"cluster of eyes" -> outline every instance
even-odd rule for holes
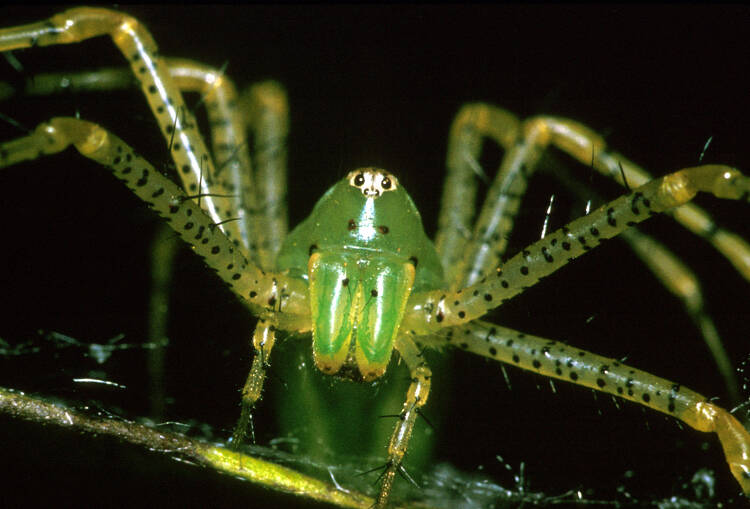
[[[396,188],[396,179],[390,176],[377,173],[368,173],[369,179],[367,178],[365,173],[359,172],[349,180],[353,187],[361,188],[364,195],[370,197],[378,197],[383,192],[393,190]]]

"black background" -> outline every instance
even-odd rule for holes
[[[650,7],[318,7],[252,8],[167,6],[126,8],[148,26],[164,55],[192,58],[225,69],[240,87],[262,79],[276,79],[286,85],[291,105],[289,198],[292,225],[302,219],[326,188],[352,168],[371,164],[393,170],[413,196],[431,236],[435,232],[448,126],[461,104],[479,99],[500,105],[523,117],[544,113],[576,118],[605,135],[610,145],[659,175],[695,164],[708,137],[714,136],[704,160],[750,169],[745,132],[748,127],[748,8]],[[593,499],[642,503],[692,493],[683,487],[701,467],[716,471],[717,501],[726,501],[739,493],[713,437],[682,428],[669,417],[559,382],[554,393],[547,380],[509,367],[510,389],[496,364],[463,353],[452,359],[455,386],[437,385],[452,398],[436,457],[471,473],[479,469],[509,489],[522,461],[529,490],[555,495],[581,488]],[[86,342],[102,342],[122,332],[129,343],[143,343],[148,292],[148,247],[157,220],[107,173],[72,153],[4,170],[0,178],[0,280],[5,302],[0,308],[0,339],[45,345],[36,330],[57,331]],[[613,240],[503,307],[495,320],[530,333],[560,339],[679,382],[729,405],[720,377],[689,318],[621,243]],[[3,419],[3,492],[26,504],[62,498],[62,505],[225,505],[249,502],[265,494],[246,484],[108,442],[91,445],[89,438]],[[167,369],[171,420],[207,423],[216,440],[227,437],[236,419],[238,390],[247,372],[252,318],[193,255],[182,253],[178,259]],[[79,352],[47,350],[44,354],[1,360],[0,384],[84,403],[96,398],[130,418],[147,414],[147,380],[143,350],[122,351],[99,369]],[[0,111],[29,128],[53,115],[80,115],[112,129],[158,165],[167,165],[164,144],[138,91],[85,96],[13,100],[0,105]],[[747,354],[748,285],[717,252],[664,217],[645,227],[679,253],[701,278],[707,304],[736,366]],[[123,63],[110,41],[102,37],[79,45],[13,52],[29,75],[50,70],[91,69]],[[556,227],[583,213],[585,203],[569,200],[553,178],[535,178],[512,239],[511,254],[538,237],[550,193],[561,204],[551,219]],[[747,206],[701,198],[720,223],[750,239]],[[101,395],[70,381],[97,368],[129,389]],[[2,26],[38,21],[57,10],[53,8],[4,8]],[[261,443],[274,438],[272,404],[266,401],[256,416]],[[560,160],[611,198],[619,190],[562,156]],[[0,62],[0,80],[22,80],[7,62]],[[500,155],[491,151],[482,163],[492,173]],[[2,140],[20,135],[19,130],[3,125]],[[498,454],[514,468],[510,473],[496,458]],[[272,503],[297,503],[280,495]]]

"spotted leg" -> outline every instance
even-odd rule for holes
[[[221,70],[187,59],[164,58],[175,87],[183,93],[192,92],[201,94],[200,104],[204,104],[207,110],[212,150],[216,165],[214,194],[230,201],[232,209],[237,211],[236,220],[242,245],[248,257],[265,269],[272,269],[274,258],[288,229],[285,189],[286,183],[286,138],[288,130],[288,104],[284,90],[278,83],[271,81],[255,84],[238,95],[232,81]],[[132,88],[136,84],[131,71],[123,68],[108,68],[91,71],[37,74],[26,79],[22,89],[17,91],[9,83],[0,83],[0,100],[5,100],[19,93],[28,96],[99,92]],[[244,131],[248,131],[254,143],[246,141]],[[189,174],[183,165],[182,179]],[[250,147],[254,149],[251,158]]]
[[[611,238],[656,213],[665,211],[688,202],[700,191],[712,193],[715,197],[750,202],[750,179],[734,169],[717,164],[681,170],[636,188],[633,192],[604,205],[587,216],[578,219],[533,244],[507,261],[503,267],[498,267],[493,275],[482,279],[478,283],[457,292],[432,291],[415,294],[410,299],[402,326],[406,332],[415,335],[429,334],[447,326],[459,325],[478,318],[560,268],[587,251],[597,246],[602,240]]]
[[[201,195],[201,206],[217,226],[234,241],[237,248],[244,249],[240,242],[240,228],[236,221],[225,221],[238,216],[232,201],[214,191],[218,179],[212,159],[198,131],[195,119],[184,103],[181,93],[174,83],[151,35],[139,21],[127,15],[113,10],[83,7],[66,10],[44,21],[0,30],[0,51],[79,42],[102,35],[108,35],[125,57],[145,96],[164,138],[170,149],[172,158],[188,192]]]
[[[155,170],[152,165],[138,155],[122,140],[98,125],[78,119],[60,117],[40,125],[30,135],[0,144],[0,167],[5,167],[24,161],[59,152],[73,145],[81,154],[112,170],[113,174],[163,218],[226,283],[236,295],[260,315],[266,310],[277,312],[280,327],[286,330],[305,332],[310,330],[309,306],[306,283],[277,274],[267,273],[248,261],[229,238],[225,236],[203,209],[183,192],[178,186]]]
[[[274,82],[259,83],[250,88],[238,99],[233,83],[218,70],[189,60],[179,59],[166,59],[170,75],[181,92],[199,92],[207,109],[213,148],[218,163],[216,175],[228,174],[222,180],[222,189],[234,192],[234,196],[227,196],[241,214],[241,239],[247,247],[247,253],[263,267],[269,268],[287,229],[286,203],[283,189],[285,185],[285,141],[288,121],[287,102],[283,89]],[[130,88],[132,84],[132,75],[124,68],[72,73],[50,73],[36,76],[28,81],[24,93],[31,95],[45,95],[72,91],[97,91]],[[153,254],[155,258],[153,299],[166,301],[167,290],[164,281],[168,280],[170,263],[164,263],[172,254],[166,252],[166,246],[172,244],[167,236],[156,242]],[[246,429],[249,421],[249,409],[259,396],[262,383],[262,365],[268,362],[269,347],[260,364],[256,362],[243,392],[243,401],[253,400],[248,404],[243,404],[243,423],[238,429]],[[151,306],[152,337],[166,337],[164,323],[167,306],[160,301]],[[247,143],[241,141],[247,123],[256,140],[256,166],[261,188],[255,186]],[[160,348],[149,351],[149,366],[153,373],[158,372],[163,352]],[[256,395],[252,397],[250,387],[258,386]],[[251,378],[261,382],[253,384]],[[160,410],[152,415],[162,415]]]
[[[730,468],[745,494],[750,495],[750,435],[740,422],[724,409],[712,403],[705,397],[685,387],[623,364],[616,360],[568,346],[557,341],[530,335],[478,320],[462,326],[450,328],[439,335],[433,336],[433,341],[443,341],[456,347],[527,370],[549,377],[570,382],[623,398],[675,417],[698,431],[716,433]]]
[[[402,471],[402,462],[405,456],[419,410],[426,402],[429,394],[431,382],[431,372],[424,361],[421,353],[414,342],[406,336],[398,336],[395,346],[410,371],[411,383],[407,391],[406,399],[402,408],[388,447],[388,458],[385,471],[382,476],[382,483],[375,507],[381,509],[386,507],[396,473]]]
[[[609,151],[602,137],[586,126],[568,119],[544,116],[527,119],[522,126],[524,137],[540,149],[549,146],[554,146],[573,157],[583,164],[591,166],[604,175],[617,181],[623,185],[631,188],[644,185],[653,178],[647,172],[620,154]],[[745,279],[750,280],[750,245],[742,238],[717,226],[706,212],[694,204],[688,203],[667,212],[690,231],[708,241],[732,263]]]

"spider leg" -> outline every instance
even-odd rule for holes
[[[665,211],[688,202],[700,191],[710,193],[719,198],[750,201],[750,178],[727,166],[708,165],[678,171],[634,189],[631,193],[606,204],[588,215],[572,222],[533,244],[507,261],[502,268],[498,267],[495,274],[484,278],[476,284],[456,292],[430,291],[412,295],[402,326],[413,334],[420,335],[437,331],[444,327],[466,323],[483,315],[599,244],[602,240],[611,238],[655,213]]]
[[[232,291],[257,313],[278,312],[280,327],[286,330],[307,331],[310,327],[309,308],[306,283],[279,274],[267,273],[248,261],[234,243],[216,226],[211,217],[175,184],[157,171],[122,140],[99,126],[79,119],[59,117],[39,125],[30,135],[0,144],[0,167],[5,167],[27,160],[59,152],[72,145],[83,155],[112,170],[114,175],[163,218],[228,285]]]
[[[599,172],[627,187],[637,187],[645,184],[654,178],[650,174],[620,154],[608,151],[604,140],[592,130],[583,125],[568,119],[544,116],[529,119],[524,122],[523,129],[526,139],[541,149],[549,145],[554,146],[586,165],[590,165]],[[750,280],[750,245],[738,235],[718,227],[704,210],[692,203],[688,203],[666,212],[690,231],[705,239],[734,265],[744,278]]]
[[[170,300],[174,257],[178,251],[179,243],[172,230],[162,224],[156,231],[151,244],[150,255],[151,263],[150,272],[151,276],[150,293],[148,309],[148,340],[155,346],[146,350],[149,390],[150,417],[159,421],[163,419],[167,407],[166,388],[164,374],[166,348],[169,342],[168,329],[169,304]]]
[[[287,105],[284,91],[272,81],[251,87],[239,102],[233,83],[217,70],[189,60],[167,59],[169,71],[177,87],[183,92],[200,92],[207,109],[213,149],[217,162],[216,176],[226,173],[228,177],[222,178],[219,192],[233,192],[229,198],[241,214],[240,233],[243,245],[247,246],[247,254],[265,268],[269,268],[287,229],[286,205],[283,190],[285,186],[285,143],[287,119]],[[89,86],[96,90],[130,88],[133,80],[130,71],[110,69],[103,71],[46,74],[29,79],[26,94],[51,94],[72,88],[79,89]],[[166,339],[166,315],[171,262],[175,247],[172,236],[159,234],[152,251],[152,288],[149,325],[151,338]],[[257,355],[243,393],[243,412],[235,435],[238,446],[250,420],[250,409],[260,396],[264,374],[263,366],[267,365],[271,347],[261,350],[259,341],[254,339]],[[152,390],[152,416],[162,416],[164,409],[163,386],[161,379],[164,348],[149,350],[148,359]],[[241,140],[248,125],[256,137],[256,160],[259,164],[259,180],[265,184],[259,190],[254,183],[248,145]],[[269,336],[268,327],[261,323],[257,328],[267,331],[260,336]],[[262,344],[273,344],[264,340]]]
[[[395,347],[411,372],[411,383],[407,391],[406,399],[404,403],[388,447],[388,458],[382,478],[381,488],[374,507],[381,509],[386,507],[396,473],[402,468],[402,464],[419,410],[426,402],[429,394],[431,382],[431,371],[422,358],[422,354],[413,341],[408,336],[400,335],[396,341]]]
[[[543,150],[551,141],[540,142],[538,132],[542,127],[528,128],[528,124],[541,121],[533,119],[524,124],[528,137],[514,137],[520,129],[518,120],[508,112],[479,103],[465,106],[457,115],[451,133],[448,160],[449,176],[454,175],[457,184],[468,182],[476,186],[473,167],[481,151],[484,136],[490,138],[506,151],[499,170],[488,191],[486,199],[464,250],[462,259],[451,264],[453,288],[474,284],[501,264],[501,259],[507,247],[510,233],[529,179],[537,168],[537,163]],[[680,299],[703,336],[734,400],[739,401],[739,392],[735,374],[712,320],[705,312],[700,285],[695,275],[664,246],[652,239],[634,230],[628,230],[624,236],[625,241],[667,289]],[[610,177],[622,180],[623,172],[627,181],[646,182],[652,178],[645,172],[620,156],[615,157],[626,162],[621,173],[619,164],[603,150],[604,141],[591,131],[571,121],[555,119],[591,142],[598,154],[608,162],[610,172],[604,172],[600,161],[599,169]],[[576,192],[590,199],[596,194],[556,166],[553,175]],[[461,208],[451,201],[444,202],[441,217],[456,218]],[[473,207],[475,191],[465,183],[460,191],[468,197]],[[461,228],[468,233],[470,216],[462,214]],[[445,199],[456,194],[454,190],[446,188]],[[560,149],[576,145],[571,142],[566,144],[560,143]],[[583,150],[576,157],[583,158]]]
[[[733,474],[746,494],[750,494],[750,435],[740,422],[727,411],[707,401],[707,398],[685,387],[623,364],[616,360],[565,345],[557,341],[530,335],[478,320],[469,324],[451,328],[435,339],[488,358],[502,362],[549,377],[567,381],[626,399],[672,416],[679,419],[698,431],[716,433],[721,443],[727,461]]]
[[[260,319],[255,329],[252,340],[255,353],[251,369],[242,391],[241,414],[231,439],[232,447],[238,449],[246,439],[248,428],[250,428],[251,438],[255,444],[254,429],[252,425],[252,409],[261,396],[266,374],[266,368],[269,364],[270,354],[275,342],[276,323],[271,315]]]
[[[734,369],[714,323],[704,306],[703,294],[700,281],[693,271],[681,261],[677,255],[656,239],[634,227],[624,231],[621,235],[631,249],[666,289],[681,301],[686,311],[700,331],[723,378],[732,402],[737,405],[741,400],[738,381]],[[560,167],[556,167],[555,176],[576,195],[583,199],[592,199],[600,203],[604,201],[596,192],[576,179],[570,178]]]
[[[478,161],[481,151],[484,138],[488,137],[503,147],[512,146],[520,132],[518,119],[510,112],[486,104],[477,103],[464,106],[456,116],[450,130],[446,165],[447,173],[443,189],[436,239],[436,248],[440,256],[446,279],[450,287],[459,287],[464,284],[465,265],[463,256],[466,240],[471,237],[472,223],[474,217],[477,182],[476,177],[481,171]],[[510,199],[509,195],[501,199]],[[512,228],[512,219],[508,231]]]
[[[261,267],[274,267],[275,259],[288,232],[288,217],[286,192],[287,156],[286,140],[289,120],[288,103],[285,91],[279,83],[272,81],[267,81],[253,85],[241,93],[238,102],[238,109],[247,122],[254,140],[252,148],[253,167],[256,173],[254,206],[247,212],[255,218],[258,235],[258,249]]]
[[[170,150],[172,158],[188,192],[201,195],[201,205],[215,224],[239,246],[241,235],[237,221],[226,221],[238,217],[231,201],[224,197],[213,194],[216,171],[208,151],[198,131],[195,119],[184,103],[181,93],[171,78],[164,59],[158,54],[157,45],[145,27],[133,17],[113,10],[83,7],[66,10],[40,22],[0,30],[0,51],[51,45],[75,43],[101,35],[109,35],[128,62],[134,75],[137,79]]]
[[[668,290],[682,302],[686,311],[700,332],[717,366],[719,372],[722,376],[730,398],[733,404],[738,404],[742,399],[735,371],[726,349],[725,349],[713,320],[704,307],[704,302],[700,281],[693,271],[689,268],[670,250],[656,239],[633,228],[623,232],[624,238],[632,249],[662,284]]]
[[[271,81],[255,84],[239,95],[230,79],[219,70],[186,59],[166,59],[170,75],[179,89],[184,92],[200,92],[207,108],[214,155],[217,163],[215,179],[219,189],[232,203],[232,208],[239,213],[242,242],[247,248],[250,257],[264,269],[273,269],[275,257],[288,230],[288,222],[285,191],[286,187],[286,138],[288,131],[288,103],[285,92],[278,83]],[[251,145],[244,138],[247,130],[255,143]]]
[[[240,240],[247,251],[246,255],[265,269],[273,269],[274,259],[288,230],[286,195],[286,138],[288,131],[288,103],[285,92],[279,83],[269,81],[255,84],[238,95],[232,81],[221,70],[187,59],[165,58],[173,82],[180,91],[200,93],[208,113],[212,150],[216,164],[215,192],[231,202],[231,208],[239,213]],[[138,84],[128,69],[108,68],[91,71],[38,74],[26,79],[21,93],[29,96],[129,89]],[[17,93],[10,84],[0,82],[0,101],[11,97]],[[254,141],[252,146],[244,140],[246,129]]]

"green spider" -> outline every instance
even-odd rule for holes
[[[63,148],[45,149],[47,136],[76,143],[82,152],[109,167],[178,231],[261,319],[253,341],[257,353],[244,395],[243,414],[234,439],[240,440],[261,388],[276,329],[297,332],[313,331],[314,359],[320,370],[373,381],[385,371],[394,348],[412,371],[412,384],[390,445],[387,467],[378,503],[384,505],[408,442],[417,411],[426,401],[431,375],[415,343],[436,347],[463,336],[463,348],[491,358],[501,358],[551,376],[570,380],[637,400],[696,426],[710,427],[718,419],[738,433],[741,428],[722,410],[685,389],[674,393],[671,384],[631,369],[591,354],[576,360],[577,350],[542,341],[475,320],[603,239],[618,233],[624,223],[644,219],[643,209],[661,210],[669,200],[652,184],[568,226],[569,232],[554,232],[495,271],[499,259],[486,247],[498,230],[485,225],[512,220],[514,203],[504,204],[501,198],[487,201],[509,207],[479,219],[476,231],[483,232],[471,247],[477,253],[465,257],[476,265],[468,269],[460,265],[464,243],[459,234],[467,228],[466,193],[471,192],[463,183],[469,169],[449,160],[449,175],[436,253],[424,235],[417,212],[395,177],[379,169],[354,170],[325,196],[311,217],[278,246],[282,236],[263,237],[262,232],[282,230],[277,226],[226,221],[241,213],[246,200],[267,205],[258,220],[272,222],[282,214],[272,209],[275,190],[237,203],[214,195],[235,194],[250,184],[223,179],[213,168],[187,110],[182,108],[164,70],[165,60],[153,58],[154,73],[142,85],[166,138],[189,195],[202,194],[189,201],[138,158],[140,173],[133,173],[132,150],[96,126],[68,118],[53,121],[24,142],[6,144],[6,165]],[[480,136],[490,136],[510,150],[505,163],[508,172],[520,175],[505,181],[521,186],[546,144],[555,145],[609,173],[621,163],[631,185],[643,180],[636,167],[606,151],[599,137],[573,122],[544,117],[524,125],[524,137],[512,118],[500,110],[480,105],[467,108],[455,122],[452,153],[462,155],[475,149]],[[118,19],[103,31],[118,30],[118,41],[137,74],[155,48],[135,21]],[[259,89],[257,101],[269,112],[269,120],[258,114],[259,124],[251,127],[258,138],[267,135],[271,143],[283,138],[284,126],[277,126],[285,108],[273,90]],[[727,167],[689,171],[676,178],[709,190],[702,178],[723,176]],[[221,141],[243,130],[235,127],[215,133],[214,146],[229,145],[228,153],[214,154],[217,160],[231,160],[236,146]],[[255,155],[269,170],[283,165],[283,152]],[[142,54],[125,35],[131,29],[146,41]],[[102,11],[89,11],[103,18],[93,25],[98,30],[112,19]],[[221,102],[208,99],[208,106],[222,119]],[[169,62],[169,68],[195,70],[191,63]],[[277,185],[272,170],[257,179]],[[335,219],[323,211],[329,206],[337,210]],[[248,239],[262,239],[256,252]],[[733,176],[731,181],[747,187],[746,180]],[[171,107],[165,108],[162,96],[172,98]],[[440,260],[451,270],[443,277]],[[397,205],[388,204],[392,196],[399,196]],[[723,439],[745,447],[743,440]],[[344,196],[350,197],[351,205],[343,207]],[[271,259],[277,250],[281,252],[275,264]]]

